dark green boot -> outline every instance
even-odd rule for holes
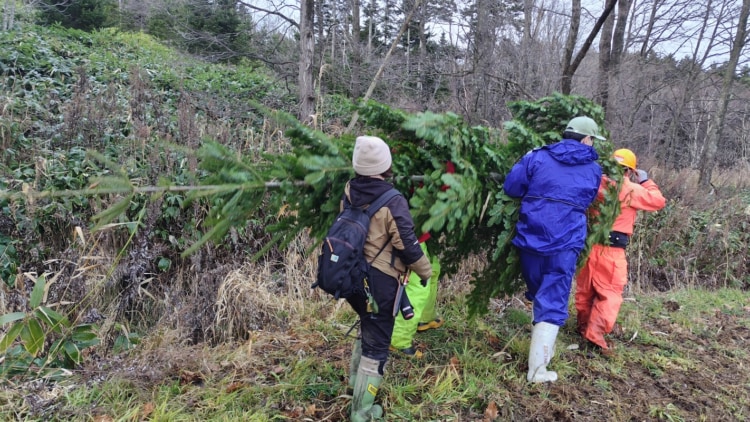
[[[360,362],[353,394],[351,410],[351,422],[364,422],[378,420],[383,417],[383,410],[380,405],[374,404],[378,389],[382,381],[383,376],[378,373],[378,367],[381,362],[362,356]]]
[[[358,369],[360,364],[361,355],[362,355],[361,339],[357,338],[354,343],[350,364],[349,375],[349,380],[348,387],[353,390],[356,383]]]

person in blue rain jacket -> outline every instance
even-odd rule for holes
[[[521,199],[519,216],[516,226],[517,233],[512,242],[518,249],[523,275],[527,287],[526,298],[532,301],[532,334],[529,355],[529,367],[527,377],[528,382],[551,382],[557,380],[557,374],[546,369],[553,354],[554,346],[559,329],[565,322],[568,316],[568,302],[578,257],[584,246],[587,233],[587,222],[586,211],[596,197],[601,182],[602,170],[597,161],[598,155],[593,146],[593,138],[604,140],[595,121],[589,117],[581,116],[572,119],[566,127],[561,141],[535,149],[524,156],[507,174],[504,183],[504,189],[507,195]]]

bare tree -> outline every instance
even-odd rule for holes
[[[629,11],[631,6],[632,0],[619,0],[618,3],[617,20],[612,39],[611,65],[615,75],[619,72],[622,57],[625,51],[625,34],[628,23]]]
[[[310,122],[314,113],[315,107],[315,97],[313,63],[314,57],[314,0],[301,0],[300,9],[300,48],[299,71],[298,79],[299,81],[299,110],[298,117],[301,122]]]
[[[597,88],[597,93],[595,100],[606,109],[608,103],[609,93],[609,87],[610,69],[612,49],[612,36],[614,31],[615,21],[615,15],[611,13],[604,23],[601,30],[599,46],[599,68]]]
[[[733,106],[738,100],[732,95],[713,159],[701,160],[710,144],[706,141],[719,108],[725,62],[735,30],[725,9],[733,7],[735,25],[740,8],[738,0],[610,0],[597,2],[598,12],[584,9],[591,1],[572,0],[563,5],[555,0],[471,1],[471,7],[439,18],[432,8],[443,2],[433,1],[415,10],[408,37],[393,38],[399,27],[392,28],[387,44],[383,41],[381,3],[362,0],[325,0],[327,6],[323,36],[315,35],[315,54],[323,50],[326,71],[321,82],[328,92],[343,92],[354,98],[367,97],[410,111],[426,109],[457,112],[482,125],[501,122],[507,113],[504,103],[521,98],[538,98],[561,89],[560,56],[565,60],[567,82],[576,93],[598,99],[606,108],[607,126],[625,147],[633,148],[647,160],[666,166],[730,165],[741,157],[741,133],[749,120]],[[278,11],[277,23],[298,32],[283,16],[300,16],[282,7],[293,7],[291,0],[265,0],[269,12]],[[274,56],[290,78],[297,77],[300,70],[297,54],[287,50]],[[735,83],[730,91],[739,98],[750,97],[743,84]],[[596,60],[589,59],[595,37],[603,35]],[[315,76],[313,100],[318,110],[324,107],[317,90]],[[273,39],[284,39],[296,48],[296,41],[286,34]],[[371,37],[371,54],[365,59],[366,47]],[[599,75],[598,83],[590,84],[590,75]],[[724,153],[727,148],[737,149],[737,154]],[[407,9],[414,0],[403,3]],[[316,56],[312,69],[318,69]],[[431,32],[436,38],[423,37]],[[301,88],[290,84],[289,89]]]
[[[703,20],[704,11],[708,8],[706,2],[699,2],[692,0],[633,0],[633,5],[628,38],[628,42],[633,45],[641,44],[639,49],[641,57],[645,58],[656,51],[657,47],[664,45],[670,45],[669,50],[675,51],[680,50],[695,40],[696,32],[701,30],[706,31],[707,27],[687,24],[690,22]]]
[[[362,49],[360,37],[361,30],[360,23],[360,0],[351,0],[352,25],[351,30],[352,59],[351,74],[351,94],[353,98],[358,98],[361,94],[361,88],[360,77],[362,58]]]
[[[562,62],[562,69],[561,92],[569,94],[571,90],[572,78],[575,69],[572,69],[572,62],[573,54],[578,36],[578,32],[580,27],[581,13],[581,0],[572,0],[571,4],[572,4],[570,24],[570,28],[565,46]]]
[[[550,72],[550,69],[560,69],[560,52],[564,52],[568,48],[572,49],[570,54],[563,53],[562,57],[571,58],[573,46],[566,47],[566,41],[573,40],[567,36],[572,29],[577,34],[577,23],[571,25],[569,13],[564,5],[552,0],[524,0],[523,7],[523,21],[520,45],[513,57],[512,64],[513,70],[510,76],[517,85],[517,89],[525,98],[532,99],[547,95],[551,92],[560,89],[560,76],[558,72]]]
[[[373,52],[373,41],[375,29],[374,24],[374,17],[371,15],[368,21],[368,28],[367,35],[368,33],[366,56],[368,61],[370,60]],[[374,11],[377,10],[377,0],[370,0],[370,4],[368,9],[372,15]]]
[[[622,56],[624,51],[624,36],[629,14],[630,0],[618,0],[618,8],[616,14],[612,13],[607,19],[604,24],[600,35],[599,64],[599,71],[596,98],[603,107],[606,115],[609,108],[610,92],[610,84],[612,79],[618,75]]]
[[[602,26],[616,5],[617,0],[608,0],[601,15],[597,20],[593,28],[584,42],[581,48],[573,59],[572,56],[573,51],[576,41],[581,12],[581,0],[572,0],[571,31],[566,45],[565,54],[563,58],[563,63],[561,83],[561,93],[570,95],[573,76],[586,55],[591,45],[598,34]],[[575,25],[575,31],[572,29]]]
[[[711,185],[711,179],[717,147],[720,138],[724,129],[724,125],[736,70],[743,49],[747,41],[746,35],[747,31],[748,16],[750,13],[750,0],[743,0],[736,32],[730,53],[729,62],[724,70],[724,74],[718,112],[714,116],[713,123],[706,142],[706,145],[700,167],[699,185],[706,190]]]
[[[5,0],[3,3],[3,13],[2,28],[0,28],[3,32],[7,32],[14,26],[14,22],[16,10],[16,0]]]
[[[427,59],[427,36],[426,32],[427,8],[427,3],[420,3],[417,11],[419,38],[419,43],[418,47],[419,49],[417,71],[417,89],[421,100],[425,98],[424,86],[425,80],[425,71],[424,67]]]
[[[371,96],[382,74],[385,67],[388,63],[390,57],[398,44],[398,43],[408,26],[414,13],[420,6],[422,0],[416,0],[413,8],[406,17],[403,22],[400,29],[393,40],[390,48],[383,59],[379,68],[369,86],[367,91],[364,97],[364,101],[367,101]],[[355,111],[349,124],[346,129],[346,132],[352,132],[358,120],[359,116],[357,112]]]
[[[668,130],[670,146],[667,150],[666,160],[671,162],[678,149],[675,144],[680,142],[679,129],[689,124],[696,125],[699,119],[691,118],[689,122],[685,122],[685,115],[688,107],[695,109],[694,98],[699,92],[695,87],[700,85],[699,79],[705,78],[704,68],[716,41],[718,25],[713,25],[713,31],[709,33],[711,16],[715,13],[715,7],[714,0],[708,0],[703,11],[698,32],[693,38],[694,46],[690,59],[687,64],[686,75],[683,83],[675,98],[672,117],[669,124]],[[690,155],[690,165],[697,157],[697,146]],[[694,138],[694,144],[699,143],[697,134]],[[718,14],[723,15],[723,11]]]
[[[643,40],[640,52],[641,56],[645,57],[650,48],[648,48],[651,37],[654,30],[654,26],[656,22],[656,16],[660,1],[656,0],[652,3],[649,16],[646,20],[647,23],[645,36],[643,36]],[[634,18],[631,22],[635,22]]]

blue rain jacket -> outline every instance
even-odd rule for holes
[[[533,150],[516,163],[506,177],[503,190],[511,197],[521,198],[520,213],[516,227],[517,233],[512,242],[517,248],[543,255],[551,255],[564,250],[572,250],[579,254],[583,248],[587,232],[586,225],[586,211],[596,196],[600,184],[602,173],[600,165],[596,162],[598,155],[594,148],[571,139],[563,139],[562,141]]]

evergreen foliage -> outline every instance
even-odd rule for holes
[[[251,41],[252,28],[238,12],[237,3],[232,0],[222,0],[218,1],[189,1],[186,8],[183,12],[187,15],[180,24],[185,25],[191,30],[189,37],[176,33],[175,41],[190,53],[198,55],[212,61],[240,57],[247,52]]]
[[[102,28],[110,25],[115,22],[116,16],[117,4],[111,0],[71,0],[65,1],[43,0],[40,4],[40,10],[39,19],[41,24],[59,24],[65,27],[89,31]]]
[[[521,101],[509,104],[515,119],[505,123],[505,132],[482,126],[470,126],[459,116],[452,113],[437,114],[429,112],[409,114],[372,101],[360,104],[358,109],[363,121],[362,133],[380,136],[391,146],[393,153],[394,184],[409,200],[418,232],[431,232],[434,245],[430,248],[441,256],[446,274],[454,273],[462,261],[475,254],[486,254],[486,266],[474,273],[473,290],[469,298],[470,315],[486,313],[490,297],[517,292],[522,285],[516,252],[511,244],[518,215],[518,201],[505,195],[502,189],[503,177],[520,157],[531,149],[559,140],[563,128],[573,116],[588,115],[601,124],[603,117],[602,108],[581,97],[556,94],[533,102]],[[199,152],[202,167],[210,176],[204,182],[214,186],[237,185],[239,189],[212,193],[215,203],[208,221],[212,228],[198,243],[184,253],[190,253],[206,241],[220,239],[230,227],[242,224],[250,218],[265,217],[275,238],[259,255],[276,242],[283,246],[303,230],[309,230],[314,239],[321,239],[337,213],[345,184],[353,175],[350,160],[355,136],[346,135],[336,138],[306,127],[287,113],[261,111],[288,128],[286,134],[292,142],[293,150],[284,155],[270,156],[262,164],[254,164],[226,148],[214,143],[207,143]],[[616,199],[597,205],[599,211],[593,214],[588,244],[604,239],[608,234],[619,207]],[[608,141],[596,144],[606,173],[618,175],[620,170],[610,159],[612,148]],[[276,189],[266,190],[264,183],[270,180],[279,182]],[[455,173],[446,172],[446,164],[450,161],[455,167]]]

